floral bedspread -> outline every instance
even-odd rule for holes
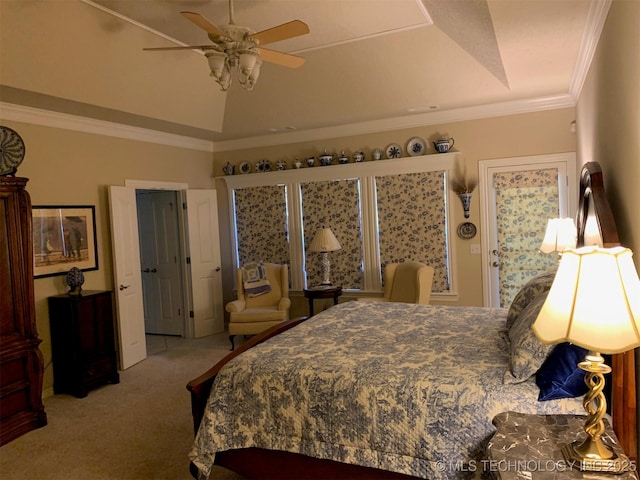
[[[533,380],[509,385],[503,383],[504,372],[508,367],[508,350],[503,334],[507,310],[475,307],[455,307],[354,301],[340,304],[322,312],[296,327],[247,351],[227,364],[214,383],[206,412],[190,455],[202,474],[209,475],[216,452],[237,448],[256,447],[300,453],[315,457],[393,471],[434,480],[465,477],[465,472],[479,467],[488,440],[495,431],[491,421],[496,414],[506,411],[529,413],[583,413],[580,399],[537,402],[538,390]]]

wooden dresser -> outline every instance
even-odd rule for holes
[[[111,291],[82,290],[81,295],[64,294],[53,296],[48,298],[52,344],[54,376],[54,393],[69,393],[79,398],[86,397],[89,390],[106,383],[119,383],[119,378],[114,338],[113,301]]]
[[[0,181],[0,446],[34,429],[46,425],[47,421],[42,400],[43,358],[38,346],[41,341],[37,334],[34,302],[31,200],[25,189],[28,178],[1,176]]]

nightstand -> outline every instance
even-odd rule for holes
[[[309,304],[310,317],[314,315],[314,300],[317,299],[332,298],[335,306],[338,302],[338,297],[342,295],[342,286],[328,285],[321,285],[319,286],[310,287],[304,289],[304,296],[308,298]]]
[[[502,480],[521,480],[525,479],[538,480],[588,479],[593,480],[636,480],[635,465],[630,462],[620,447],[617,439],[607,419],[604,419],[606,429],[602,439],[613,447],[616,452],[633,471],[620,474],[592,472],[583,472],[577,468],[572,468],[569,462],[565,461],[561,451],[562,445],[587,437],[584,431],[585,415],[534,415],[511,412],[505,412],[496,416],[492,421],[498,430],[489,442],[487,449],[487,459],[484,463],[483,470],[491,474],[491,478]]]
[[[119,383],[114,333],[114,326],[111,291],[83,291],[81,295],[64,294],[53,296],[48,299],[52,345],[54,380],[54,393],[69,393],[80,398],[86,397],[90,389],[109,383]]]

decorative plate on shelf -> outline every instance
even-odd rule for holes
[[[400,158],[402,155],[402,149],[400,145],[395,143],[388,145],[385,150],[385,153],[386,157],[390,159],[395,158]]]
[[[477,232],[477,228],[473,223],[469,222],[464,222],[459,225],[457,231],[458,236],[463,239],[471,239],[475,236]]]
[[[16,131],[4,126],[0,126],[0,175],[13,175],[17,171],[17,167],[22,163],[25,155],[25,146],[23,140]]]
[[[409,156],[417,156],[424,155],[426,151],[426,144],[424,140],[418,137],[413,137],[415,138],[410,139],[407,145],[406,149]]]
[[[266,159],[261,162],[263,162],[263,166],[262,171],[264,172],[268,172],[272,170],[272,165],[270,160]]]
[[[241,164],[240,162],[239,169],[240,173],[245,174],[250,173],[252,168],[249,162],[242,162]]]

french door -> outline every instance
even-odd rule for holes
[[[539,252],[548,219],[560,217],[571,217],[575,215],[577,199],[575,153],[560,154],[487,160],[479,162],[480,198],[482,209],[482,261],[484,306],[507,308],[518,290],[530,279],[538,274],[555,268],[558,260],[556,254],[546,255]]]

